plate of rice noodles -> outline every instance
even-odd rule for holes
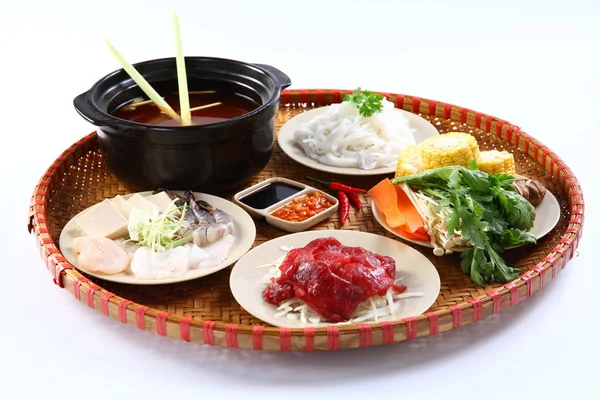
[[[390,321],[416,316],[426,312],[437,299],[440,289],[440,277],[434,265],[420,252],[396,240],[373,234],[355,231],[328,230],[302,232],[273,239],[256,247],[244,255],[233,268],[230,277],[230,288],[236,300],[244,309],[257,318],[274,326],[296,328]]]
[[[379,111],[372,114],[363,112],[350,100],[307,111],[295,116],[282,126],[278,134],[278,142],[282,150],[296,162],[313,169],[336,174],[357,176],[366,175],[380,175],[392,173],[396,170],[399,154],[404,148],[417,145],[428,138],[439,134],[436,128],[427,120],[413,113],[395,107],[393,103],[381,98],[378,104]]]

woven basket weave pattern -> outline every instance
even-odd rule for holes
[[[373,323],[314,329],[280,329],[268,325],[250,315],[236,303],[229,289],[229,269],[197,280],[170,285],[144,286],[125,285],[88,278],[70,265],[62,256],[56,246],[62,227],[77,213],[106,198],[131,193],[130,189],[118,181],[110,174],[96,145],[95,134],[91,134],[74,144],[53,163],[35,189],[30,209],[30,227],[36,234],[41,255],[57,284],[91,307],[125,323],[166,336],[212,345],[269,350],[330,350],[377,345],[412,339],[456,328],[498,312],[530,296],[553,279],[573,255],[578,243],[583,223],[583,197],[578,182],[569,169],[554,153],[537,141],[507,122],[466,109],[426,99],[383,93],[400,108],[417,113],[433,123],[440,132],[463,131],[474,135],[482,149],[508,150],[514,154],[518,173],[542,181],[557,198],[561,207],[561,217],[557,227],[534,246],[524,247],[506,252],[503,256],[509,265],[520,268],[523,272],[519,279],[504,285],[492,285],[482,288],[475,286],[460,270],[460,254],[435,258],[430,249],[407,243],[425,254],[440,272],[442,287],[436,302],[426,314],[394,323]],[[355,186],[370,188],[384,177],[334,177],[304,167],[291,160],[276,145],[269,164],[251,183],[278,176],[306,182],[305,175],[348,182]],[[302,111],[340,101],[345,91],[329,90],[292,90],[283,92],[280,110],[276,117],[276,129]],[[371,213],[368,196],[362,196],[364,208],[359,212],[352,211],[346,224],[342,228],[336,216],[312,229],[338,229],[366,231],[397,239],[378,224]],[[287,233],[258,220],[255,245]],[[233,192],[222,196],[231,198]]]

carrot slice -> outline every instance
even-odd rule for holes
[[[422,219],[416,208],[413,204],[404,190],[399,186],[394,186],[397,194],[397,201],[398,209],[403,216],[406,222],[407,228],[409,232],[413,233],[425,226]]]
[[[405,237],[410,239],[429,242],[430,241],[430,237],[424,227],[421,227],[416,230],[417,231],[411,232],[406,228],[406,226],[402,226],[398,228],[395,228]]]
[[[396,189],[392,182],[388,179],[384,179],[368,191],[368,193],[373,199],[377,207],[384,215],[387,223],[390,227],[395,228],[405,225],[406,221],[403,215],[398,208],[398,202]]]

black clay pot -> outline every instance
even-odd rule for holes
[[[190,189],[210,193],[217,193],[231,190],[248,182],[266,166],[271,155],[274,143],[274,117],[278,110],[281,90],[292,84],[289,77],[277,69],[266,65],[246,63],[234,60],[204,57],[185,57],[189,91],[201,90],[207,87],[234,92],[250,98],[261,106],[246,114],[226,121],[203,125],[177,126],[148,125],[121,119],[110,114],[134,98],[145,95],[124,70],[118,70],[104,77],[94,84],[90,90],[76,97],[73,102],[77,112],[97,128],[99,145],[108,167],[116,178],[137,190],[151,190],[163,187],[178,190]],[[177,91],[176,58],[165,58],[138,63],[134,66],[159,94]]]

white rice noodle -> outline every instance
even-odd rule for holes
[[[368,118],[361,116],[357,108],[350,103],[346,102],[331,105],[326,113],[320,115],[309,121],[298,126],[294,134],[294,139],[302,148],[307,156],[323,164],[333,166],[346,168],[350,167],[368,170],[379,168],[396,166],[399,152],[408,146],[415,145],[414,130],[409,126],[409,122],[399,111],[395,109],[394,104],[382,99],[383,110]]]

